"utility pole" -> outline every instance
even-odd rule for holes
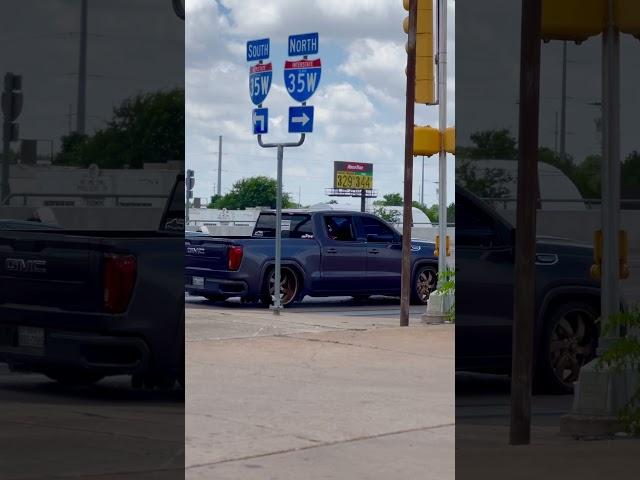
[[[218,196],[222,196],[221,189],[221,184],[222,162],[222,136],[219,136],[218,160],[218,167],[217,188],[217,194]]]
[[[87,68],[87,31],[88,9],[88,0],[81,0],[81,17],[80,40],[79,59],[78,82],[77,116],[76,131],[80,134],[85,134],[86,104],[86,90]]]
[[[566,153],[566,107],[567,95],[566,91],[567,83],[567,41],[563,41],[562,68],[561,104],[560,140],[560,159],[564,160]]]
[[[0,189],[0,203],[1,205],[10,193],[10,185],[9,181],[10,169],[10,143],[19,140],[19,125],[15,121],[21,113],[23,104],[22,83],[22,76],[7,72],[4,78],[4,88],[1,99],[1,104],[3,116],[2,129],[2,141],[3,149],[2,166],[1,170],[2,174]]]
[[[533,345],[535,313],[535,261],[536,239],[536,212],[538,181],[539,93],[540,79],[541,27],[541,0],[522,0],[520,74],[519,148],[517,194],[515,259],[514,314],[512,349],[511,406],[510,445],[529,444],[531,431],[531,400],[533,365]]]

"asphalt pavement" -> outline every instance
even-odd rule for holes
[[[64,387],[38,374],[10,373],[3,363],[0,367],[0,476],[3,480],[32,479],[72,479],[82,478],[124,480],[156,479],[160,480],[182,478],[184,463],[184,400],[183,391],[164,391],[132,390],[129,377],[112,377],[89,387]]]
[[[357,304],[350,299],[308,299],[276,316],[269,310],[232,302],[217,304],[191,297],[187,302],[186,479],[193,479],[372,479],[454,479],[454,350],[452,325],[424,325],[418,320],[425,307],[413,307],[410,327],[398,327],[399,307],[397,299],[374,298],[365,304]]]

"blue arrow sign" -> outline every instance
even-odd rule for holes
[[[293,99],[299,102],[304,102],[314,94],[320,81],[321,73],[321,59],[310,60],[286,61],[284,70],[285,84],[288,92]]]
[[[253,110],[252,120],[253,126],[253,134],[266,134],[268,131],[268,108],[259,108]]]
[[[270,41],[268,37],[264,39],[254,40],[247,42],[247,61],[257,61],[264,60],[269,58],[270,50]]]
[[[256,105],[259,105],[264,102],[269,92],[272,81],[272,63],[262,64],[260,63],[250,67],[249,84],[249,91],[252,102]]]
[[[288,130],[289,133],[311,133],[313,130],[314,106],[298,106],[296,107],[289,107]]]
[[[317,32],[304,34],[294,35],[289,36],[288,47],[288,56],[295,56],[314,55],[318,53],[319,49],[319,36]]]

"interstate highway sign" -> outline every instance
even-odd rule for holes
[[[288,133],[311,133],[313,129],[314,106],[298,106],[296,107],[289,107]]]
[[[270,63],[265,64],[260,63],[250,67],[249,84],[250,96],[252,101],[255,105],[259,105],[264,102],[269,92],[272,81],[272,64]]]
[[[310,60],[302,59],[304,60],[286,61],[284,71],[285,85],[290,96],[295,100],[299,102],[304,102],[310,98],[315,92],[320,81],[321,73],[321,59]]]

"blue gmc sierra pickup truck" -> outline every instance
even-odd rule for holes
[[[182,287],[184,227],[184,175],[177,175],[157,230],[70,230],[37,222],[2,222],[0,229],[0,362],[6,362],[12,370],[40,372],[64,384],[91,384],[108,375],[131,374],[134,385],[169,387],[177,381],[184,385],[184,293]]]
[[[297,211],[282,212],[282,260],[281,297],[283,305],[287,305],[306,296],[349,296],[365,298],[371,295],[399,296],[401,287],[401,235],[390,225],[375,215],[350,211]],[[196,233],[186,233],[185,238],[185,290],[190,294],[202,296],[215,301],[239,296],[246,301],[260,301],[270,305],[274,293],[275,213],[271,211],[260,212],[251,237],[230,237],[218,238]],[[434,243],[412,241],[412,302],[424,304],[437,285],[437,259],[434,255]]]

